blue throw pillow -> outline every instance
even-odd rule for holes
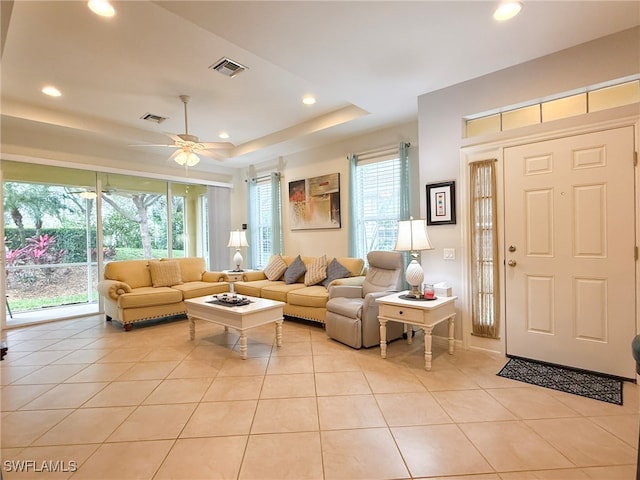
[[[351,272],[334,258],[327,267],[327,278],[321,283],[327,288],[331,282],[336,279],[349,277],[351,274]]]
[[[306,268],[299,254],[296,258],[287,269],[284,274],[284,279],[286,284],[291,284],[296,283],[298,279],[306,273]]]

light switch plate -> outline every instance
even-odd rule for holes
[[[443,251],[443,259],[446,260],[455,260],[455,249],[453,248],[444,248]]]

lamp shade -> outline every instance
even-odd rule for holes
[[[238,230],[232,231],[230,233],[229,241],[227,246],[237,248],[233,258],[233,261],[236,266],[235,271],[242,271],[241,266],[243,258],[240,252],[240,247],[248,247],[248,244],[245,231]]]
[[[407,294],[408,297],[419,298],[421,297],[420,287],[424,278],[424,272],[421,265],[417,260],[419,251],[434,249],[428,236],[426,228],[426,221],[423,219],[415,220],[411,217],[409,221],[398,221],[398,230],[397,241],[394,250],[399,251],[410,251],[412,259],[406,269],[405,276],[407,282],[412,288]]]
[[[426,226],[426,220],[422,219],[415,220],[411,218],[410,220],[398,222],[398,230],[397,241],[394,250],[399,251],[405,251],[414,252],[433,249],[433,247],[428,236]]]
[[[244,247],[248,247],[248,245],[245,231],[238,230],[232,231],[230,233],[229,241],[227,246],[230,247],[237,247],[235,248]]]

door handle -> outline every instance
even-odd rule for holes
[[[518,263],[514,260],[510,260],[506,263],[511,267],[515,267],[517,264]]]

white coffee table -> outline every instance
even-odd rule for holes
[[[240,351],[242,360],[247,358],[247,345],[246,330],[259,326],[275,322],[276,330],[276,344],[279,348],[282,344],[283,306],[284,302],[252,297],[247,297],[252,303],[242,306],[230,306],[208,303],[214,299],[211,295],[185,300],[189,320],[190,336],[191,341],[195,339],[195,320],[199,319],[223,326],[227,329],[232,328],[240,332]]]

